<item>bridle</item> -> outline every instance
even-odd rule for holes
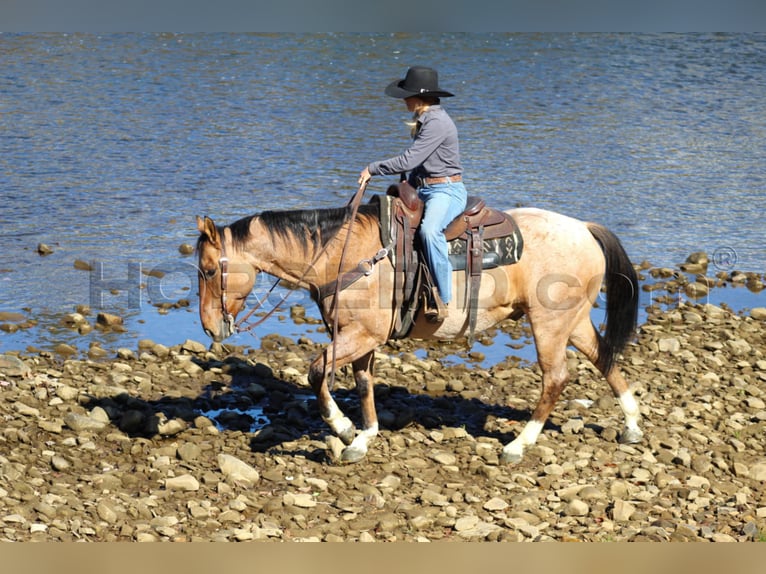
[[[255,322],[245,325],[244,324],[250,317],[262,307],[264,303],[280,282],[278,278],[263,298],[242,317],[236,322],[234,315],[228,311],[227,304],[228,267],[229,259],[226,253],[225,240],[225,227],[221,234],[221,256],[219,257],[218,264],[221,276],[220,295],[220,300],[222,312],[222,320],[228,327],[230,334],[250,331],[265,321],[280,308],[294,288],[289,291],[275,304],[273,308]]]
[[[221,238],[221,256],[219,259],[219,267],[221,275],[221,291],[220,296],[223,321],[229,326],[229,331],[233,334],[236,330],[235,317],[228,311],[227,304],[228,265],[229,260],[226,254],[225,247],[225,236]]]
[[[227,324],[231,333],[250,331],[262,323],[278,310],[295,288],[290,289],[268,312],[257,321],[241,327],[252,315],[262,307],[264,302],[280,282],[278,278],[264,297],[237,322],[226,306],[227,300],[228,260],[225,247],[225,227],[221,239],[221,255],[219,259],[219,266],[221,274],[221,300],[223,321]],[[341,290],[361,277],[371,275],[374,266],[388,255],[391,244],[378,251],[372,258],[362,260],[353,271],[345,273],[346,281],[340,275],[337,281],[331,282],[334,293],[334,313],[332,327],[333,336],[331,369],[328,387],[332,389],[335,376],[336,352],[336,345],[335,334],[338,330],[338,316],[339,306],[337,302]],[[342,250],[338,270],[342,269],[351,236],[351,226],[354,222],[361,199],[367,186],[367,182],[363,182],[354,196],[349,200],[348,205],[351,209],[349,228],[344,245]],[[329,244],[326,244],[317,254],[311,264],[308,265],[305,272],[295,284],[300,284],[320,257],[325,253]]]

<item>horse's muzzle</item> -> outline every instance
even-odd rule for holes
[[[211,329],[204,328],[204,332],[215,342],[221,342],[235,333],[236,329],[235,321],[233,315],[229,314],[222,317],[219,326],[218,333],[214,333]]]

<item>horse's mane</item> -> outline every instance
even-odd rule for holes
[[[316,249],[323,247],[339,230],[352,214],[350,206],[339,208],[314,209],[298,210],[271,210],[240,219],[229,226],[235,250],[241,248],[246,242],[249,236],[252,219],[258,218],[273,238],[277,237],[286,240],[294,239],[305,251],[312,247]],[[377,201],[359,206],[357,214],[357,222],[379,225],[379,206]]]

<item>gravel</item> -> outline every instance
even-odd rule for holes
[[[306,382],[307,363],[325,344],[302,337],[297,341],[274,335],[262,337],[260,349],[230,348],[188,340],[170,348],[150,341],[100,357],[50,352],[0,354],[0,414],[6,423],[0,431],[0,539],[7,541],[426,541],[766,541],[766,315],[757,309],[739,314],[711,305],[682,303],[669,309],[654,304],[621,363],[640,403],[645,439],[638,445],[619,445],[616,440],[623,423],[621,411],[600,375],[574,351],[568,351],[571,379],[538,442],[517,466],[498,463],[502,445],[513,439],[529,416],[540,392],[540,369],[511,356],[488,369],[470,361],[455,365],[442,360],[465,342],[420,347],[411,342],[392,342],[378,352],[376,396],[382,431],[364,461],[353,466],[337,464],[340,442],[328,434]],[[351,374],[340,372],[333,395],[356,422],[360,420]],[[517,343],[530,340],[529,327],[523,320],[499,326]],[[482,344],[492,344],[492,334],[484,334]],[[479,362],[481,346],[472,349]]]

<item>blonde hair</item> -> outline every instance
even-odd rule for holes
[[[419,103],[416,107],[411,120],[404,123],[410,128],[410,134],[413,139],[416,137],[422,124],[418,120],[419,117],[429,109],[431,105],[437,105],[441,102],[438,97],[428,96],[415,96]]]

